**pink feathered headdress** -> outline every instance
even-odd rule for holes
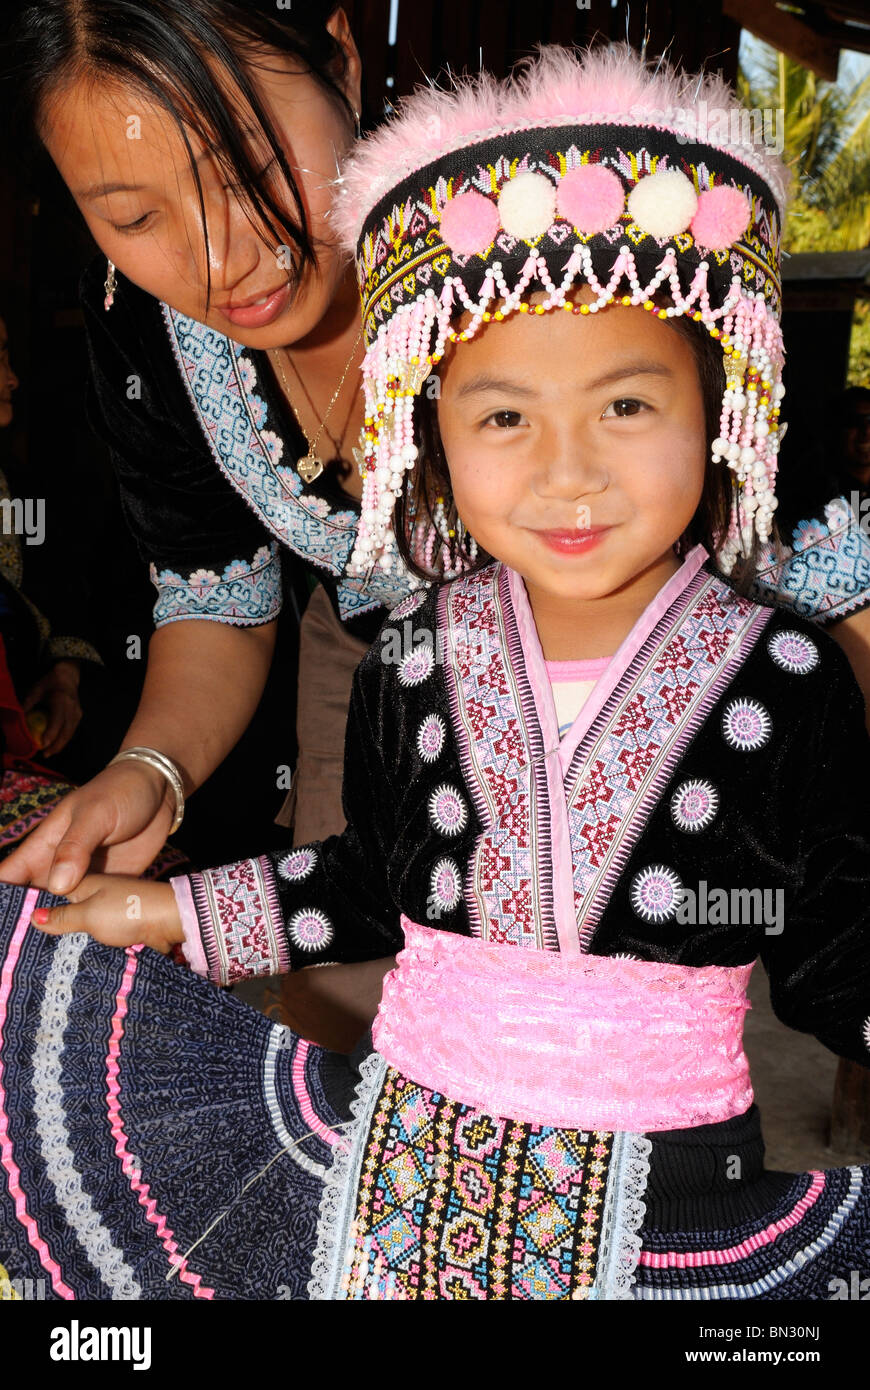
[[[735,478],[735,502],[729,534],[721,539],[719,562],[727,570],[753,537],[768,539],[774,510],[783,352],[780,330],[780,233],[789,181],[788,170],[719,76],[693,77],[661,64],[653,71],[625,44],[585,52],[547,46],[503,82],[483,73],[459,82],[453,91],[419,88],[384,126],[359,145],[345,166],[333,218],[342,243],[357,256],[367,350],[363,371],[367,410],[363,444],[363,512],[351,568],[356,573],[399,565],[391,525],[394,506],[415,459],[413,399],[442,356],[447,342],[472,337],[482,323],[513,313],[533,289],[545,291],[544,309],[562,307],[572,286],[586,282],[596,298],[580,312],[597,312],[613,302],[642,306],[662,317],[690,313],[723,343],[727,383],[713,458],[726,461]],[[671,308],[659,308],[652,298],[659,289],[670,296]],[[459,336],[453,325],[461,312],[471,316]]]

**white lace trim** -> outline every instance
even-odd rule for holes
[[[592,1300],[634,1300],[635,1273],[641,1252],[640,1230],[646,1209],[643,1199],[650,1169],[648,1160],[652,1149],[651,1141],[639,1134],[624,1132],[615,1134],[602,1221],[597,1275],[591,1295]]]
[[[48,1177],[54,1186],[58,1204],[92,1264],[116,1300],[139,1300],[144,1293],[123,1253],[114,1244],[110,1233],[102,1223],[89,1195],[84,1190],[73,1152],[69,1146],[61,1080],[64,1039],[72,996],[73,981],[77,973],[81,955],[91,939],[84,934],[62,936],[58,941],[45,987],[34,1054],[34,1109],[37,1131]]]
[[[351,1233],[360,1173],[372,1113],[380,1091],[387,1064],[377,1052],[373,1052],[360,1064],[360,1079],[350,1108],[356,1122],[348,1134],[351,1141],[348,1151],[336,1145],[332,1166],[326,1176],[321,1200],[316,1243],[308,1288],[311,1301],[341,1301],[344,1296],[341,1290],[342,1267]]]

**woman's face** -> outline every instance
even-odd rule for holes
[[[199,199],[184,140],[170,114],[135,90],[82,79],[54,93],[42,114],[42,137],[100,249],[132,281],[159,300],[252,348],[276,347],[303,339],[323,317],[346,268],[331,239],[328,215],[337,163],[353,138],[347,115],[313,77],[282,55],[270,52],[251,73],[263,104],[269,112],[300,191],[310,236],[318,254],[317,268],[305,272],[293,295],[288,288],[289,247],[265,245],[213,155],[191,131],[189,137],[201,181],[207,223],[211,294],[207,309],[207,267]],[[354,109],[359,105],[359,59],[341,10],[329,23],[349,54],[346,94]],[[298,220],[292,195],[276,167],[270,192],[295,224]],[[264,138],[255,132],[252,120],[250,138],[254,166],[264,168],[270,158]]]
[[[663,560],[690,523],[702,495],[705,463],[705,425],[703,399],[691,344],[680,334],[639,307],[614,307],[586,317],[561,311],[517,313],[502,322],[491,322],[469,342],[459,343],[443,373],[438,420],[456,506],[463,523],[481,546],[524,576],[529,593],[560,600],[593,600],[612,594]],[[592,297],[584,286],[577,303]]]

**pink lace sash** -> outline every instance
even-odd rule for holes
[[[699,968],[586,955],[568,960],[556,953],[493,944],[424,927],[403,917],[406,944],[386,982],[373,1033],[376,1048],[391,1066],[430,1089],[491,1114],[532,1123],[584,1130],[646,1132],[689,1127],[725,1120],[746,1111],[754,1098],[742,1042],[747,983],[753,966]]]

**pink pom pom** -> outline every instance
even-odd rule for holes
[[[492,243],[499,229],[499,214],[496,204],[477,191],[469,190],[456,196],[445,205],[441,218],[441,235],[446,245],[455,253],[461,255],[483,254]]]
[[[615,172],[601,165],[587,164],[568,171],[558,184],[557,206],[559,214],[574,225],[580,232],[591,235],[603,231],[617,223],[625,207],[625,193],[621,180]]]
[[[701,247],[711,250],[725,250],[734,244],[747,229],[751,215],[750,204],[745,194],[739,189],[731,185],[720,185],[700,194],[697,210],[690,224],[690,229],[695,240]]]

